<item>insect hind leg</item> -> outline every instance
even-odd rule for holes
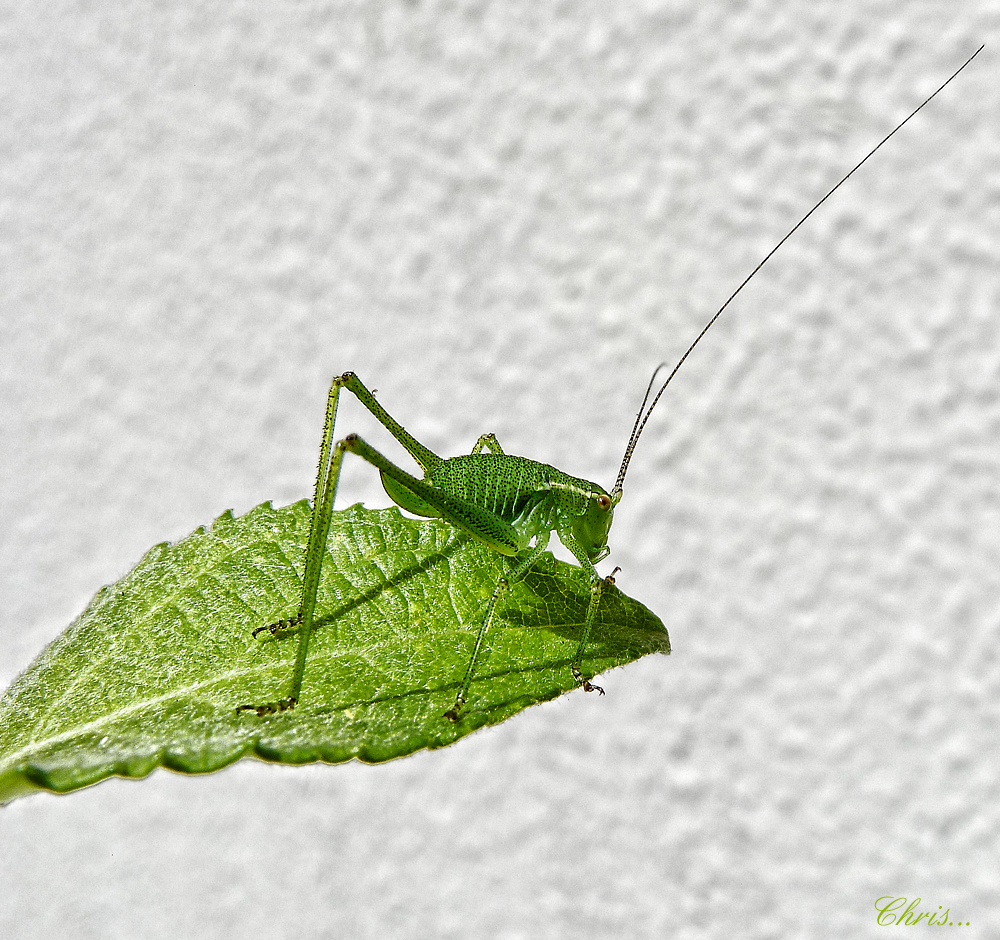
[[[473,454],[480,454],[484,449],[488,452],[499,455],[503,455],[504,453],[494,433],[490,432],[481,435],[474,446],[471,452]]]
[[[277,621],[268,625],[256,628],[252,631],[251,636],[255,639],[262,633],[269,632],[273,638],[280,639],[297,632],[302,622],[302,615],[300,610],[295,616]]]

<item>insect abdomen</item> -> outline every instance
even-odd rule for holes
[[[444,460],[430,471],[425,478],[432,485],[490,512],[508,522],[512,522],[523,514],[529,505],[545,497],[551,489],[550,470],[546,465],[521,457],[499,454],[467,454]]]

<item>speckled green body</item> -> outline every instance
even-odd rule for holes
[[[544,531],[557,531],[561,539],[564,532],[583,549],[587,559],[596,560],[606,554],[607,534],[614,511],[609,509],[599,514],[604,523],[592,539],[575,531],[588,516],[588,508],[600,496],[610,498],[604,489],[595,483],[571,476],[551,466],[525,458],[506,454],[473,453],[443,460],[425,474],[424,482],[482,511],[471,521],[479,538],[489,529],[491,538],[484,540],[503,553],[512,555],[523,550]],[[505,538],[509,525],[518,537],[512,542]],[[489,518],[506,526],[487,524]],[[453,522],[461,525],[465,520],[453,517]]]

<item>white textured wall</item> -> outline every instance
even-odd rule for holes
[[[676,651],[605,676],[606,699],[575,694],[448,748],[383,766],[277,768],[249,761],[201,780],[160,771],[141,783],[112,781],[65,798],[31,797],[0,811],[0,935],[7,938],[347,937],[484,938],[596,936],[750,938],[883,936],[872,905],[880,895],[918,896],[973,924],[959,936],[1000,937],[1000,652],[1000,12],[994,2],[884,2],[436,3],[62,2],[4,4],[0,25],[0,355],[2,373],[0,682],[5,686],[101,587],[125,573],[154,542],[181,537],[226,509],[293,500],[310,492],[326,383],[348,367],[379,388],[381,400],[435,451],[455,454],[492,429],[508,449],[611,484],[643,383],[655,362],[675,359],[723,298],[823,190],[979,44],[989,44],[975,64],[796,235],[721,320],[680,374],[638,451],[612,536],[620,585],[664,617]],[[349,494],[386,500],[357,467],[346,479]],[[354,408],[347,423],[370,430]]]

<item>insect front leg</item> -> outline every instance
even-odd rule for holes
[[[573,677],[586,692],[596,691],[603,695],[605,694],[603,688],[594,684],[583,676],[581,669],[583,655],[587,647],[601,596],[606,584],[614,585],[613,575],[605,579],[600,578],[585,550],[576,538],[565,528],[559,528],[560,541],[574,554],[583,570],[590,575],[590,599],[583,627],[571,669]]]
[[[584,626],[574,659],[571,671],[574,678],[584,691],[588,692],[597,691],[602,695],[606,694],[603,689],[583,677],[581,670],[582,658],[585,651],[604,587],[606,579],[601,579],[595,572],[591,584],[591,595]]]

